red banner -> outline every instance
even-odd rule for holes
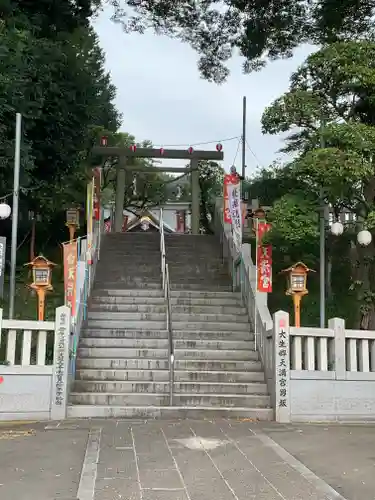
[[[77,261],[78,254],[77,249],[77,241],[72,242],[64,244],[63,247],[64,276],[65,304],[71,308],[71,313],[73,317],[75,315],[76,301],[76,283]]]
[[[272,248],[270,244],[266,246],[258,246],[257,251],[258,253],[257,258],[257,262],[258,270],[257,268],[258,282],[257,287],[258,291],[262,292],[271,293],[272,291]]]
[[[100,167],[97,167],[93,169],[93,173],[94,189],[93,210],[94,214],[93,215],[95,220],[99,221],[100,220],[101,198],[100,193],[101,195],[101,171]]]
[[[264,235],[271,229],[271,225],[267,223],[262,221],[257,223],[257,290],[261,292],[272,293],[272,249],[271,245],[262,245],[262,239]]]

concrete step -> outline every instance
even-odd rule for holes
[[[232,340],[219,340],[214,338],[209,340],[205,339],[173,339],[174,347],[176,349],[180,349],[187,350],[189,349],[206,351],[207,350],[243,350],[245,351],[250,350],[254,351],[255,347],[255,342],[248,340],[244,341]]]
[[[69,400],[73,404],[96,405],[102,405],[133,406],[137,405],[144,406],[165,406],[169,404],[169,393],[132,393],[107,393],[85,392],[71,392]]]
[[[182,283],[184,284],[179,283],[179,284],[171,282],[171,290],[174,291],[187,290],[191,290],[205,292],[228,292],[232,290],[232,284],[225,285],[209,284],[211,283],[205,284],[206,283],[198,284],[190,284]]]
[[[235,361],[235,360],[244,361],[258,360],[258,353],[250,349],[246,350],[240,350],[202,349],[175,349],[175,360],[187,359],[192,360],[198,359],[205,360],[212,360]]]
[[[208,406],[231,407],[236,407],[236,406],[252,408],[270,407],[270,398],[268,395],[256,394],[226,394],[222,393],[214,394],[210,393],[206,394],[202,393],[198,394],[190,393],[192,394],[183,393],[179,394],[175,392],[173,399],[175,404],[181,406]]]
[[[210,322],[206,321],[202,322],[193,322],[194,317],[190,322],[186,322],[176,320],[176,318],[172,318],[172,323],[173,331],[183,330],[186,331],[198,331],[202,330],[209,331],[224,331],[229,332],[233,331],[250,332],[250,324],[243,322],[235,323],[237,322],[222,322],[218,321],[214,322]]]
[[[80,347],[90,347],[117,348],[126,349],[130,348],[139,349],[168,349],[168,339],[145,339],[111,338],[96,338],[91,336],[89,337],[84,337],[80,339]]]
[[[150,304],[146,305],[142,303],[144,301],[139,301],[139,303],[127,304],[110,304],[91,302],[90,311],[95,312],[105,312],[108,314],[122,312],[151,313],[166,313],[166,306],[165,301],[162,301],[160,305],[158,304]]]
[[[146,298],[151,297],[155,298],[159,297],[164,299],[164,293],[161,288],[156,290],[157,289],[148,290],[143,288],[139,289],[131,289],[115,288],[107,289],[104,287],[100,287],[98,286],[93,290],[92,297],[129,297],[133,298],[142,297]]]
[[[78,347],[78,357],[81,358],[87,357],[94,358],[113,358],[117,359],[126,358],[130,359],[139,358],[155,358],[168,359],[168,349],[159,348],[161,349],[154,348],[152,349],[143,348],[145,349],[128,348],[94,347]]]
[[[165,319],[166,311],[166,307],[160,312],[150,312],[152,313],[144,312],[119,312],[113,311],[109,312],[105,311],[89,310],[88,313],[88,319],[105,319],[107,318],[116,321],[122,320],[125,321],[131,320],[132,321],[136,320],[141,321],[161,321]]]
[[[229,306],[201,305],[197,305],[193,303],[189,305],[178,305],[172,304],[172,315],[178,314],[191,314],[195,315],[198,314],[223,316],[232,315],[247,316],[247,312],[244,306],[235,306],[231,307]]]
[[[87,329],[113,329],[146,330],[164,330],[166,327],[166,320],[162,321],[131,320],[119,320],[117,321],[109,319],[89,319],[87,322]]]
[[[78,393],[100,393],[98,394],[107,393],[119,394],[126,393],[124,394],[136,393],[141,394],[145,393],[158,394],[162,394],[169,393],[170,385],[168,381],[164,382],[142,381],[125,381],[111,380],[107,381],[99,380],[75,380],[74,385],[73,392]]]
[[[134,290],[134,288],[141,288],[147,290],[161,290],[161,283],[145,281],[140,280],[136,281],[132,280],[127,282],[117,281],[110,281],[98,280],[100,281],[95,281],[96,285],[99,289],[105,288],[109,290]]]
[[[175,370],[178,371],[203,372],[210,371],[217,371],[232,372],[236,371],[242,372],[246,371],[250,372],[262,370],[261,364],[259,360],[259,356],[254,356],[254,360],[241,360],[203,359],[175,359]]]
[[[207,300],[216,299],[226,300],[229,299],[238,300],[242,300],[240,292],[226,291],[199,290],[180,290],[182,291],[175,290],[177,291],[172,291],[171,298],[186,299],[209,299]]]
[[[150,406],[155,405],[166,406],[169,402],[169,393],[163,393],[111,393],[79,392],[71,392],[69,401],[73,404],[96,405],[133,406],[137,405],[142,406]],[[270,403],[270,397],[266,395],[232,394],[174,394],[174,403],[178,406],[204,406],[235,407],[262,408],[269,407]]]
[[[152,305],[161,306],[165,306],[165,301],[164,297],[156,297],[152,296],[148,297],[142,296],[127,296],[123,297],[119,296],[104,296],[96,295],[91,298],[90,302],[92,306],[100,305],[111,306],[119,306],[136,305],[140,304],[154,306]]]
[[[174,378],[175,382],[195,382],[218,383],[264,383],[264,374],[262,370],[249,372],[233,371],[192,371],[174,370]]]
[[[82,368],[76,371],[76,379],[79,380],[104,381],[142,381],[165,382],[169,382],[169,370],[156,369],[154,370],[141,369],[137,370],[114,369],[88,369]]]
[[[87,327],[82,331],[81,338],[101,338],[105,339],[110,338],[137,339],[168,339],[168,332],[165,330],[136,330],[114,329],[105,328],[101,329],[92,329]]]
[[[243,307],[243,301],[235,296],[233,297],[231,296],[223,298],[213,296],[204,298],[194,297],[175,297],[175,291],[171,299],[171,306],[190,306],[205,307],[205,306],[237,308],[238,307]]]
[[[179,339],[189,341],[199,340],[230,341],[243,341],[254,340],[254,334],[247,331],[203,331],[205,330],[198,331],[194,331],[174,330],[173,333],[173,339],[175,340]]]
[[[136,298],[130,303],[116,301],[116,298],[112,301],[96,298],[90,301],[90,310],[95,311],[126,312],[165,312],[166,308],[166,302],[162,299],[153,299],[153,301],[158,300],[157,304],[152,301],[145,303],[142,298]],[[171,303],[173,312],[178,313],[183,313],[214,314],[219,315],[224,314],[237,315],[246,315],[247,312],[244,306],[240,305],[218,305],[210,304],[208,301],[203,304],[196,304],[194,300],[188,301],[187,299],[184,304],[177,304],[175,299]]]
[[[122,320],[126,321],[131,320],[161,321],[165,319],[166,313],[166,307],[137,305],[138,306],[126,306],[122,307],[118,306],[100,307],[90,308],[88,314],[88,319],[108,319],[117,321]],[[172,319],[178,321],[188,321],[193,318],[196,321],[202,322],[206,321],[211,322],[225,322],[229,323],[233,321],[240,323],[248,323],[248,317],[245,308],[234,308],[234,313],[227,314],[220,312],[220,308],[214,309],[208,307],[200,307],[172,306]]]
[[[250,421],[272,421],[274,418],[274,411],[270,408],[248,408],[232,407],[228,408],[218,407],[204,407],[168,406],[119,406],[97,405],[69,405],[67,411],[68,418],[106,418],[129,419],[143,419],[154,418],[170,420],[189,419],[195,420],[212,419],[246,419]]]
[[[95,357],[86,358],[79,357],[77,360],[77,369],[114,370],[169,370],[169,362],[167,357],[158,359],[159,358],[127,358]]]
[[[263,380],[261,383],[243,383],[221,382],[213,382],[209,383],[205,382],[190,381],[188,382],[174,382],[174,394],[229,394],[238,395],[242,394],[267,395],[267,387]],[[169,383],[168,386],[169,391]]]

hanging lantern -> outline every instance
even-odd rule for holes
[[[133,144],[130,146],[130,150],[133,152],[135,152],[137,148],[135,144]]]
[[[216,146],[216,150],[219,152],[221,152],[223,148],[222,144],[220,143],[219,142]]]
[[[161,156],[164,155],[164,148],[160,148],[160,154]]]
[[[100,144],[102,147],[106,147],[108,144],[108,137],[106,136],[102,136],[100,139]]]
[[[188,149],[188,153],[191,154],[193,153],[193,147],[189,147]]]

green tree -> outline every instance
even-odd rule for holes
[[[373,162],[375,139],[372,121],[375,99],[375,44],[368,42],[341,42],[323,48],[308,59],[291,78],[290,91],[275,101],[265,112],[262,119],[264,131],[271,133],[290,131],[291,135],[287,138],[287,148],[297,154],[289,168],[308,196],[316,200],[322,189],[324,201],[331,206],[337,215],[343,208],[349,209],[356,217],[356,222],[347,226],[344,238],[346,249],[340,256],[341,260],[346,257],[350,260],[351,288],[355,293],[357,314],[356,325],[365,328],[375,328],[375,291],[374,284],[375,248],[373,243],[365,249],[356,244],[356,233],[363,228],[374,229],[375,180]],[[325,147],[319,148],[320,135],[324,135]],[[301,229],[290,227],[291,234]]]
[[[125,30],[143,32],[150,28],[159,34],[165,34],[190,44],[201,56],[198,65],[203,78],[220,83],[225,80],[229,72],[226,63],[235,54],[240,53],[244,60],[244,71],[250,71],[262,67],[267,60],[273,60],[280,57],[290,57],[297,46],[307,43],[318,45],[348,39],[367,39],[374,35],[374,3],[370,0],[318,0],[314,2],[306,0],[228,0],[223,3],[212,0],[164,0],[152,2],[144,0],[109,0],[115,10],[115,20],[122,22]]]

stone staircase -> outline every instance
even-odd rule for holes
[[[266,420],[272,419],[273,414],[258,354],[254,349],[254,339],[240,295],[231,291],[231,283],[221,260],[218,241],[212,236],[166,235],[166,248],[172,291],[172,320],[175,355],[174,406],[169,407],[169,380],[168,337],[164,297],[161,288],[159,234],[133,234],[106,235],[98,266],[95,287],[91,298],[87,323],[82,334],[78,354],[76,378],[70,398],[69,417],[189,417],[193,418],[221,416],[245,417]]]

